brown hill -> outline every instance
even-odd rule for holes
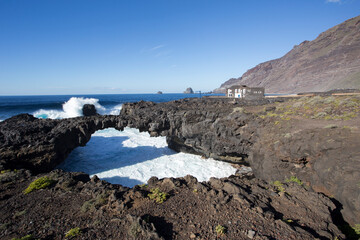
[[[223,92],[227,87],[240,84],[256,87],[258,86],[265,87],[267,93],[294,93],[314,91],[325,91],[340,88],[360,88],[360,15],[342,23],[322,33],[314,41],[305,41],[295,47],[283,57],[262,63],[249,70],[239,78],[232,78],[221,85],[215,92]]]

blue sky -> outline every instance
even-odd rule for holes
[[[115,0],[0,0],[0,95],[75,94],[130,93],[154,93],[160,90],[166,93],[182,92],[189,86],[195,90],[208,91],[212,90],[230,78],[239,77],[247,70],[262,62],[282,56],[304,40],[313,40],[322,32],[360,13],[360,0]]]

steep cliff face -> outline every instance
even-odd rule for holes
[[[265,87],[267,93],[295,93],[313,91],[325,91],[338,88],[360,88],[360,16],[348,20],[322,33],[314,41],[305,41],[295,47],[283,57],[277,59],[262,63],[244,73],[240,78],[233,78],[224,83],[214,91],[220,92],[233,85],[243,84],[255,87]]]

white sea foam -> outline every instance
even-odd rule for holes
[[[122,104],[118,104],[120,105],[117,105],[111,109],[110,108],[109,114],[112,115],[119,115],[122,108]]]
[[[68,101],[64,103],[62,107],[64,111],[54,110],[47,110],[41,109],[33,113],[34,117],[43,118],[58,119],[75,117],[82,116],[82,109],[85,104],[93,104],[95,107],[98,113],[102,114],[106,113],[106,109],[101,105],[98,103],[99,99],[91,98],[73,97],[68,100]]]
[[[205,181],[210,179],[210,177],[226,177],[237,172],[230,164],[210,159],[203,159],[199,156],[185,153],[177,153],[167,147],[166,141],[165,137],[150,138],[149,134],[146,132],[141,133],[136,129],[125,128],[122,132],[112,129],[107,129],[99,131],[93,134],[91,139],[85,147],[77,147],[64,162],[58,167],[68,171],[82,171],[88,173],[92,176],[95,175],[112,183],[120,184],[131,187],[137,184],[146,183],[150,177],[155,176],[159,178],[170,177],[182,177],[189,174],[194,176],[200,181]]]

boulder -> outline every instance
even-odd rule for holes
[[[91,104],[84,104],[82,109],[83,115],[84,116],[93,116],[97,115],[97,111],[95,107],[95,105]]]

